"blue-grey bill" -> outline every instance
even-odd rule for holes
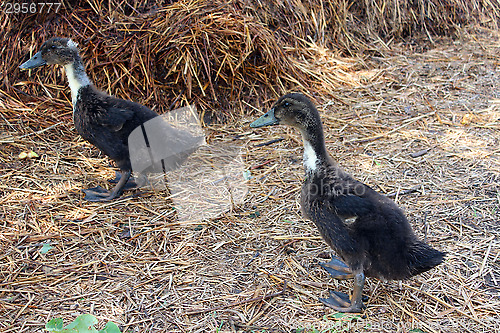
[[[36,68],[42,66],[46,64],[46,62],[42,57],[41,52],[37,52],[33,57],[19,66],[20,69],[31,69]]]
[[[274,108],[272,108],[272,109],[262,116],[250,124],[250,127],[255,128],[277,124],[279,123],[274,114]]]

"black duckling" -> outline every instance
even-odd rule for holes
[[[304,164],[306,175],[301,194],[301,205],[304,216],[314,222],[328,245],[339,255],[341,259],[335,257],[328,263],[321,264],[335,279],[354,279],[354,286],[352,298],[343,293],[330,291],[329,299],[320,299],[324,304],[340,312],[360,312],[364,307],[362,300],[362,293],[365,277],[374,277],[384,280],[397,280],[406,279],[435,267],[443,261],[445,253],[434,249],[417,238],[402,210],[389,198],[378,193],[368,186],[356,180],[338,167],[326,150],[322,125],[318,111],[309,99],[302,94],[294,93],[280,97],[271,110],[250,125],[254,128],[277,124],[284,124],[300,129],[304,146]]]
[[[156,112],[138,103],[113,97],[99,90],[92,84],[85,71],[76,43],[67,38],[51,38],[43,44],[39,52],[19,67],[23,69],[30,69],[46,65],[58,64],[64,66],[71,91],[73,108],[73,117],[76,130],[83,138],[98,148],[113,160],[120,169],[120,173],[113,182],[118,183],[110,192],[99,186],[94,188],[83,190],[86,194],[85,199],[89,201],[108,201],[119,197],[124,189],[134,187],[135,183],[130,180],[132,169],[129,151],[129,136],[137,128],[141,126],[145,136],[144,124],[154,118],[159,116]],[[169,132],[170,139],[174,137],[185,142],[180,147],[192,146],[200,138],[193,138],[187,133],[179,134],[167,124],[163,124],[164,128],[169,128],[165,132]],[[179,149],[179,143],[172,144],[172,139],[165,144],[173,147],[176,151],[173,155],[178,155]],[[173,167],[178,165],[180,157],[174,156]]]

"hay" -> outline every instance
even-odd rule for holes
[[[355,60],[333,61],[324,57],[331,51],[311,47],[304,49],[293,49],[255,18],[244,14],[237,10],[234,4],[217,1],[181,1],[159,8],[148,2],[144,7],[136,4],[140,13],[130,16],[129,7],[110,2],[108,7],[97,1],[80,7],[63,7],[62,16],[46,15],[42,18],[34,15],[21,18],[8,18],[3,39],[6,45],[16,43],[6,48],[7,56],[12,59],[24,59],[29,50],[36,51],[43,41],[54,35],[71,37],[81,44],[83,57],[92,80],[101,88],[119,97],[137,100],[147,105],[153,105],[162,113],[188,102],[197,105],[203,112],[223,120],[229,117],[238,117],[232,112],[236,106],[243,112],[249,108],[242,101],[258,107],[290,88],[331,93],[336,86],[352,82],[345,73],[358,64]],[[11,82],[27,76],[17,71],[17,63],[4,63],[5,73],[16,73],[2,78],[6,83],[6,94],[26,101],[24,94],[37,96],[60,95],[60,86],[54,86],[54,82],[62,84],[63,80],[52,70],[33,71],[29,81],[23,87],[22,91],[12,86]],[[45,26],[33,26],[30,22],[35,19],[44,20]],[[105,23],[99,25],[94,22],[104,19]]]
[[[329,256],[328,249],[311,223],[303,220],[299,211],[298,196],[302,175],[300,139],[298,133],[282,127],[252,132],[248,130],[249,116],[227,126],[213,126],[209,139],[218,142],[238,142],[247,149],[246,162],[253,175],[246,204],[218,219],[192,224],[178,222],[163,192],[149,192],[138,198],[125,198],[105,205],[83,202],[78,189],[93,181],[101,183],[114,174],[105,159],[68,129],[69,119],[63,125],[44,120],[43,127],[52,124],[43,134],[23,124],[22,119],[3,111],[0,164],[2,169],[1,202],[3,216],[0,228],[0,311],[2,332],[31,332],[39,330],[51,317],[63,317],[70,321],[82,313],[93,313],[100,321],[111,320],[130,332],[185,332],[265,330],[279,332],[300,328],[361,330],[366,326],[369,332],[406,331],[418,328],[426,332],[491,332],[499,329],[499,230],[498,226],[500,163],[498,147],[500,122],[498,96],[500,77],[495,70],[499,61],[500,40],[498,36],[466,35],[460,42],[439,42],[439,47],[427,53],[387,58],[380,66],[384,73],[375,83],[339,91],[344,103],[333,101],[320,105],[327,132],[327,144],[335,159],[358,178],[384,193],[396,192],[395,199],[406,211],[417,233],[435,247],[448,252],[446,262],[433,270],[403,283],[368,280],[364,293],[370,297],[364,316],[337,318],[317,300],[329,287],[348,292],[350,283],[333,281],[315,264]],[[41,157],[37,160],[16,160],[17,153],[34,149]],[[41,245],[48,242],[54,247],[47,254],[40,253]],[[408,154],[428,149],[426,154],[413,158]],[[403,194],[406,189],[418,188],[418,192]],[[281,137],[287,139],[255,147]]]
[[[222,120],[235,116],[234,109],[240,109],[238,113],[252,111],[243,101],[259,108],[289,89],[315,93],[315,98],[331,97],[338,86],[359,84],[349,73],[366,65],[360,57],[388,47],[393,41],[407,38],[409,42],[423,33],[431,39],[434,34],[454,34],[458,26],[475,23],[495,28],[498,22],[500,5],[497,1],[421,1],[321,1],[317,0],[292,2],[243,0],[224,2],[219,0],[156,1],[90,0],[63,3],[58,14],[45,12],[31,15],[9,15],[1,13],[3,59],[17,59],[1,63],[0,74],[8,95],[27,101],[23,95],[67,98],[61,93],[63,80],[55,70],[33,70],[29,82],[21,89],[11,86],[27,76],[19,72],[16,65],[27,56],[28,50],[35,51],[46,40],[53,35],[71,37],[81,44],[84,61],[93,81],[100,87],[117,96],[135,100],[155,107],[162,113],[186,103],[197,104],[202,112]],[[339,59],[338,54],[351,55],[354,59]]]

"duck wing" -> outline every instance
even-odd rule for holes
[[[134,115],[134,111],[129,109],[116,107],[110,107],[106,108],[102,108],[101,112],[98,112],[97,120],[100,125],[108,127],[111,131],[117,132],[121,130],[126,122],[131,119]]]
[[[372,211],[374,206],[369,194],[373,192],[371,188],[364,184],[353,179],[341,181],[336,180],[334,184],[332,184],[330,195],[328,196],[327,205],[330,210],[339,216],[347,218],[349,217],[362,216],[368,214]]]

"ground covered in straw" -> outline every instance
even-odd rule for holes
[[[255,117],[247,116],[226,124],[206,127],[208,142],[228,142],[242,146],[245,165],[252,175],[244,202],[218,218],[204,221],[177,221],[166,191],[146,191],[137,197],[127,197],[107,204],[83,202],[79,188],[103,183],[115,173],[107,158],[77,136],[72,127],[71,110],[66,98],[52,102],[60,105],[60,118],[39,130],[24,124],[37,118],[36,105],[13,100],[3,105],[0,144],[1,193],[0,260],[0,330],[4,332],[39,332],[50,318],[60,317],[69,322],[84,312],[94,314],[102,325],[110,319],[127,332],[159,332],[250,331],[289,332],[297,329],[365,332],[487,332],[500,331],[499,213],[500,153],[500,39],[496,34],[479,30],[455,40],[437,40],[432,50],[417,54],[411,45],[401,45],[371,58],[370,70],[355,73],[362,85],[338,89],[333,100],[319,105],[326,128],[329,152],[346,170],[379,191],[391,195],[405,209],[416,232],[435,247],[448,253],[445,263],[430,272],[403,282],[383,282],[369,278],[364,292],[369,298],[363,315],[338,315],[318,302],[318,297],[327,295],[328,288],[349,292],[352,283],[333,281],[316,263],[328,260],[330,252],[311,222],[302,219],[299,209],[299,190],[303,175],[300,138],[297,132],[283,127],[249,130],[248,123]],[[19,153],[34,150],[40,157],[36,159],[18,159]],[[64,87],[62,79],[46,89],[55,91]],[[258,147],[262,143],[281,138],[285,140]],[[53,246],[47,253],[41,251],[44,243]]]

